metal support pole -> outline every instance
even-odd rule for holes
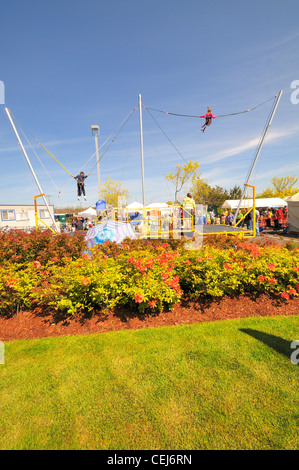
[[[253,163],[246,180],[244,184],[244,189],[237,208],[234,216],[233,223],[234,225],[236,222],[236,218],[245,194],[246,186],[249,182],[256,164],[263,145],[265,139],[270,127],[279,102],[282,94],[282,90],[281,89],[276,97],[276,101],[274,105],[273,109],[269,118],[264,132],[258,147]]]
[[[142,183],[142,193],[143,205],[145,208],[145,197],[144,178],[144,165],[143,146],[143,139],[142,120],[142,109],[141,94],[139,94],[139,107],[140,127],[140,137],[141,157],[141,163]]]
[[[98,185],[99,201],[101,198],[101,185],[100,168],[99,159],[98,138],[98,134],[95,134],[95,141],[96,151],[97,165],[98,181]]]
[[[13,121],[11,117],[10,112],[8,108],[4,108],[17,138],[19,144],[28,164],[33,176],[39,190],[40,194],[42,194],[43,199],[53,223],[56,232],[58,233],[59,231],[55,221],[54,215],[52,215],[51,211],[45,196],[32,166],[24,147],[17,131]]]

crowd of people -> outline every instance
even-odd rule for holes
[[[85,218],[77,216],[79,217],[74,217],[72,221],[68,222],[64,225],[60,222],[58,218],[55,219],[56,224],[60,232],[69,232],[82,231],[86,231],[90,228],[94,226],[93,222],[88,218],[83,219]]]
[[[275,231],[283,229],[286,229],[288,221],[288,213],[286,205],[285,207],[273,208],[255,209],[255,218],[256,228],[257,234],[264,230],[270,229]],[[241,208],[238,212],[236,219],[236,224],[243,228],[246,226],[248,230],[252,230],[253,226],[252,210],[247,215],[245,210],[242,211]],[[231,210],[224,210],[221,216],[221,222],[227,225],[232,225],[234,220],[234,215]]]

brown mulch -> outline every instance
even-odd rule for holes
[[[223,298],[219,300],[200,302],[184,301],[176,305],[172,311],[149,315],[141,315],[124,309],[106,313],[102,312],[88,316],[76,316],[60,318],[56,313],[35,311],[23,311],[9,318],[0,316],[0,340],[5,342],[13,340],[30,339],[46,337],[55,337],[63,335],[80,335],[127,329],[135,329],[173,325],[189,324],[200,322],[250,317],[259,317],[283,315],[298,315],[299,309],[299,298],[296,297],[287,301],[272,299],[264,295],[256,299],[244,296],[237,298]]]

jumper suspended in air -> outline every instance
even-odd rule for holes
[[[206,128],[207,127],[211,125],[213,119],[217,118],[217,116],[214,116],[210,107],[207,108],[207,113],[204,115],[200,116],[200,118],[205,118],[205,123],[202,127],[201,131],[204,132]]]
[[[78,199],[80,202],[80,198],[83,193],[84,199],[86,202],[85,184],[84,186],[85,179],[89,176],[90,172],[86,175],[85,176],[83,171],[82,171],[76,176],[71,175],[76,181],[77,179],[77,193]]]

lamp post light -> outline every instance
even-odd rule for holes
[[[101,188],[100,169],[99,159],[98,144],[99,126],[97,125],[92,125],[91,127],[92,131],[92,135],[96,136],[95,137],[96,155],[97,166],[98,180],[98,186],[99,200],[101,197]]]

